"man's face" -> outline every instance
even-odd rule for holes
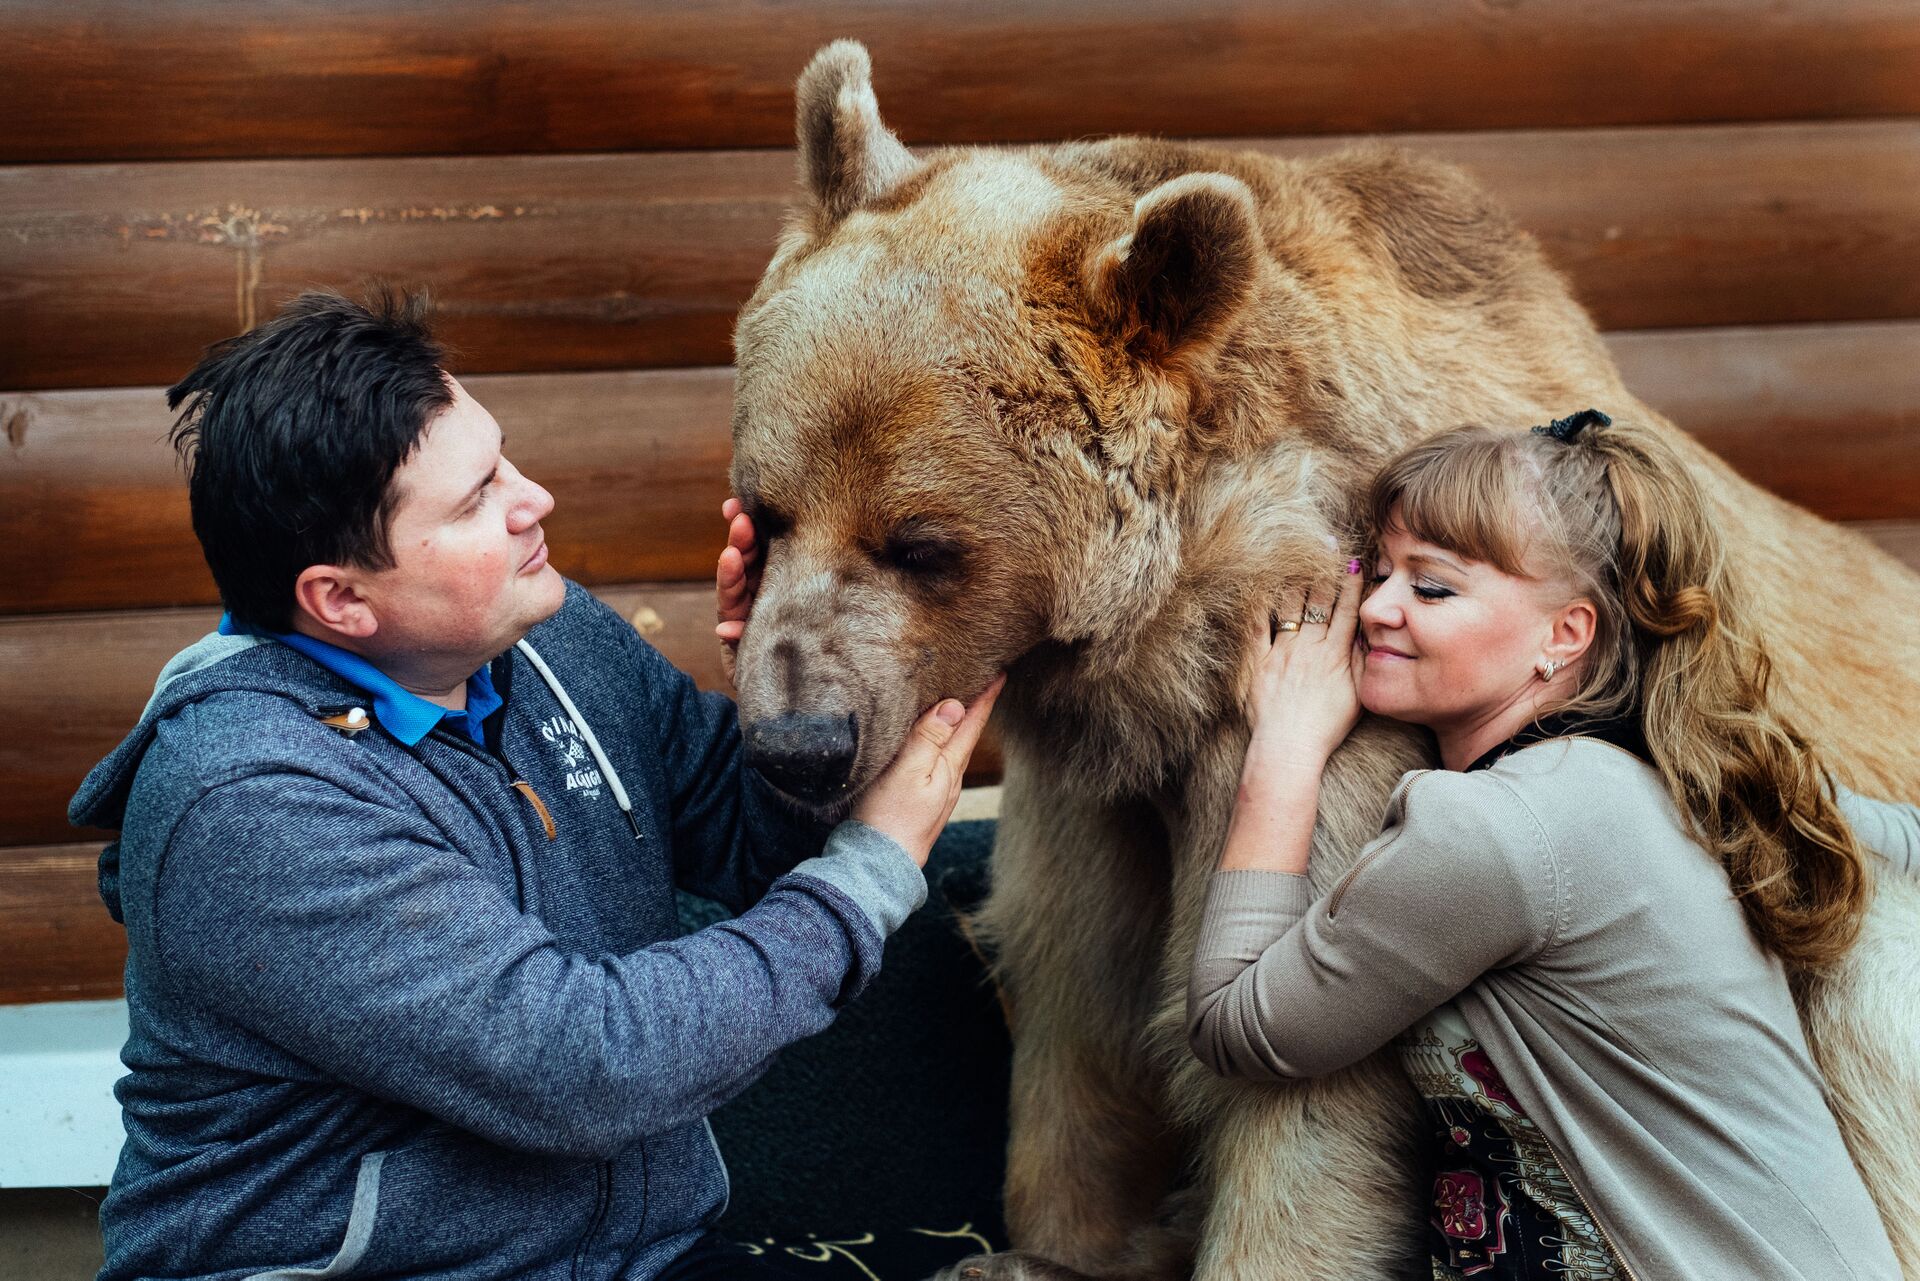
[[[455,401],[428,424],[415,451],[392,479],[397,500],[389,530],[393,567],[364,574],[357,585],[379,624],[367,647],[373,654],[415,662],[438,654],[470,661],[474,668],[514,644],[529,628],[558,611],[564,596],[564,581],[549,564],[541,522],[555,507],[550,493],[521,474],[502,454],[502,432],[493,418],[456,380],[448,379]]]

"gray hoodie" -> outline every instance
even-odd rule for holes
[[[102,894],[128,930],[129,1073],[117,1087],[128,1135],[103,1212],[107,1281],[137,1278],[647,1278],[677,1256],[724,1208],[727,1178],[704,1117],[763,1074],[779,1048],[822,1029],[879,968],[884,939],[926,895],[924,877],[895,842],[855,822],[827,830],[786,808],[744,764],[733,704],[697,690],[616,615],[571,584],[562,610],[527,637],[571,699],[563,699],[524,650],[510,650],[491,666],[505,706],[486,722],[484,745],[444,725],[411,747],[354,710],[370,700],[340,677],[277,641],[214,636],[176,661],[133,734],[86,779],[70,813],[76,822],[123,830],[102,861]],[[727,903],[739,917],[680,938],[675,886]]]

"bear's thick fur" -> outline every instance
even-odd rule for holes
[[[1013,150],[947,149],[915,157],[881,124],[864,48],[842,41],[817,54],[797,86],[803,199],[738,325],[734,481],[769,541],[763,584],[740,657],[740,710],[751,743],[774,743],[758,726],[835,726],[855,755],[827,790],[851,797],[889,760],[917,713],[939,696],[974,694],[1002,667],[1006,781],[991,897],[982,914],[1014,1013],[1016,1049],[1006,1210],[1016,1245],[1089,1275],[1360,1278],[1394,1276],[1416,1245],[1410,1087],[1385,1058],[1297,1087],[1217,1080],[1188,1053],[1183,1028],[1185,977],[1207,878],[1221,847],[1246,735],[1236,696],[1245,616],[1331,579],[1356,538],[1356,497],[1376,464],[1418,435],[1469,420],[1522,427],[1589,405],[1667,428],[1698,469],[1774,644],[1779,691],[1846,781],[1869,793],[1912,795],[1920,781],[1920,581],[1861,539],[1746,484],[1628,393],[1587,317],[1534,245],[1458,170],[1381,148],[1297,161],[1135,138]],[[1920,1269],[1920,896],[1885,886],[1856,962],[1805,997],[1849,1135],[1911,1276]],[[1370,721],[1335,758],[1324,793],[1312,875],[1325,887],[1375,832],[1401,771],[1432,763],[1424,735]]]

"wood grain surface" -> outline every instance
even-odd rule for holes
[[[93,843],[0,849],[0,1005],[119,997],[127,946],[124,929],[110,918],[97,892],[97,860],[101,844]]]
[[[791,141],[792,83],[814,50],[837,36],[863,39],[874,53],[876,88],[892,122],[909,142],[1023,141],[1104,132],[1255,134],[1548,127],[1888,116],[1920,112],[1920,22],[1909,0],[1372,0],[1361,10],[1341,1],[986,0],[934,10],[920,0],[862,0],[780,5],[741,0],[418,0],[399,6],[387,0],[14,0],[0,47],[0,161],[775,147]]]
[[[725,535],[719,507],[727,492],[732,371],[723,367],[664,371],[481,376],[466,384],[502,425],[508,457],[556,495],[557,511],[545,524],[554,565],[587,584],[708,578]],[[0,443],[0,545],[12,545],[33,573],[0,576],[0,614],[49,610],[88,610],[211,603],[218,599],[190,528],[183,472],[165,437],[172,420],[159,387],[0,395],[0,428],[10,428],[10,445]]]
[[[1640,332],[1609,334],[1607,342],[1628,387],[1756,483],[1829,519],[1855,521],[1920,518],[1920,322],[1878,324]]]
[[[786,151],[0,167],[0,266],[11,333],[0,347],[0,388],[20,390],[168,383],[184,374],[208,344],[251,326],[300,289],[320,284],[353,290],[372,277],[432,288],[462,374],[728,364],[732,319],[768,260],[791,188],[793,160]],[[1920,318],[1920,119],[1847,123],[1404,136],[1407,146],[1465,164],[1545,247],[1604,329],[1625,329]],[[1276,154],[1321,153],[1350,139],[1245,140],[1243,146]]]

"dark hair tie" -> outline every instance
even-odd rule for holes
[[[1588,408],[1561,419],[1557,419],[1545,426],[1533,426],[1532,434],[1549,436],[1562,443],[1572,443],[1583,429],[1592,426],[1604,427],[1611,425],[1612,419],[1606,414],[1594,408]]]

